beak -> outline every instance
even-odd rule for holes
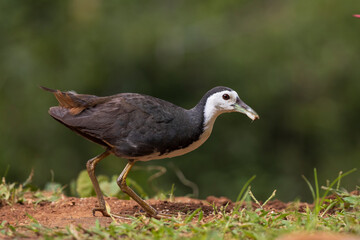
[[[239,112],[247,115],[250,119],[254,120],[259,119],[259,115],[251,108],[238,98],[236,102],[233,106],[234,106],[234,110],[237,112]]]

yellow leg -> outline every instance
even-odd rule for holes
[[[152,217],[158,217],[158,214],[156,210],[148,204],[135,193],[131,188],[127,186],[126,182],[126,178],[131,169],[135,162],[130,160],[120,175],[117,180],[117,183],[122,191],[127,194],[141,206],[146,212],[146,213]]]
[[[110,216],[108,212],[106,210],[105,201],[102,193],[100,189],[99,184],[95,175],[95,168],[97,163],[106,157],[110,154],[110,150],[108,148],[105,152],[89,160],[88,161],[86,165],[87,167],[88,174],[91,180],[99,202],[99,207],[95,207],[92,211],[94,216],[96,211],[102,212],[103,216]]]

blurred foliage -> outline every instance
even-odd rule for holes
[[[112,197],[117,197],[121,199],[129,199],[129,196],[121,191],[117,183],[117,176],[115,175],[112,176],[111,179],[105,175],[98,175],[97,178],[100,188],[105,196]],[[78,176],[75,185],[75,189],[72,189],[72,194],[81,197],[85,197],[96,196],[91,180],[86,170],[82,170]],[[143,199],[148,197],[142,187],[133,180],[127,177],[127,182],[128,186],[134,189]]]
[[[208,195],[224,195],[234,199],[247,179],[256,173],[257,177],[252,183],[255,195],[262,200],[277,188],[277,197],[285,200],[312,199],[301,175],[311,175],[312,169],[317,168],[324,181],[341,170],[345,171],[360,166],[360,43],[360,20],[351,16],[360,11],[357,0],[284,1],[214,0],[201,2],[187,1],[158,1],[38,0],[32,1],[12,0],[0,2],[0,177],[10,165],[6,178],[10,181],[25,178],[31,168],[35,168],[34,183],[42,186],[51,179],[50,169],[55,172],[55,181],[66,185],[84,169],[86,161],[102,151],[100,147],[81,138],[51,119],[46,112],[49,107],[56,104],[54,97],[39,89],[38,85],[90,94],[109,95],[121,92],[138,92],[155,96],[191,109],[207,90],[218,85],[225,85],[237,90],[241,98],[261,115],[261,119],[252,123],[244,115],[228,113],[217,120],[211,137],[200,149],[181,157],[138,164],[164,165],[173,162],[188,179],[198,184],[202,198]],[[127,161],[111,156],[98,165],[97,173],[109,176],[120,174]],[[168,191],[175,182],[175,196],[189,193],[188,187],[182,185],[174,172],[170,171],[156,181],[162,188]],[[137,171],[129,175],[145,188],[150,173]],[[343,181],[343,185],[350,189],[360,184],[360,176],[356,172]]]
[[[35,205],[43,201],[47,202],[51,202],[59,200],[63,194],[63,188],[57,183],[51,182],[47,183],[45,187],[45,192],[44,190],[40,190],[35,187],[31,184],[33,174],[32,172],[25,182],[20,184],[15,182],[11,183],[7,182],[3,176],[0,183],[0,208],[5,205],[13,205],[17,203],[23,204],[26,202],[31,202],[35,204]]]

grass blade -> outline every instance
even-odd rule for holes
[[[321,206],[320,202],[319,189],[317,173],[317,169],[315,167],[314,169],[314,173],[315,189],[316,192],[314,193],[316,194],[315,199],[315,211],[317,215],[320,211],[320,206]]]
[[[4,172],[2,177],[5,178],[6,177],[8,172],[10,168],[10,165],[8,164]]]
[[[313,188],[309,180],[303,175],[302,176],[303,180],[304,179],[308,186],[312,194],[313,199],[315,202],[315,193]]]
[[[355,168],[352,169],[340,175],[333,181],[325,192],[323,196],[322,197],[320,204],[321,205],[325,199],[325,198],[329,192],[332,187],[341,179],[346,176],[358,170]]]
[[[198,219],[198,223],[200,223],[200,222],[203,218],[203,216],[204,212],[202,211],[200,211]]]
[[[338,178],[339,176],[339,180],[337,184],[336,190],[338,191],[340,187],[341,177],[343,173],[344,172],[340,171],[339,174]]]
[[[263,208],[274,196],[275,198],[276,192],[278,190],[275,189],[269,198],[263,203],[261,207]]]
[[[259,206],[262,210],[262,206],[253,194],[251,190],[249,190],[249,194],[256,204],[259,205]]]
[[[197,209],[188,216],[185,221],[186,224],[190,222],[198,212],[202,210],[203,209],[199,208]]]
[[[239,194],[236,199],[236,202],[238,202],[241,198],[244,192],[247,188],[250,183],[256,178],[256,175],[253,175],[243,186]]]

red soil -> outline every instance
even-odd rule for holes
[[[31,221],[27,214],[31,215],[35,219],[44,226],[62,228],[71,224],[76,225],[80,224],[86,228],[94,225],[96,220],[99,220],[100,224],[107,225],[111,223],[112,219],[108,217],[103,217],[100,213],[96,213],[96,217],[92,216],[92,209],[97,203],[97,197],[84,198],[68,197],[63,196],[59,201],[53,202],[44,201],[37,204],[34,203],[34,199],[29,198],[23,203],[17,203],[13,205],[0,204],[0,222],[5,221],[12,225],[25,225],[30,223]],[[211,196],[204,200],[194,199],[186,197],[177,197],[172,201],[166,201],[150,199],[146,201],[160,212],[174,215],[183,214],[187,214],[199,208],[203,210],[204,216],[203,220],[207,221],[215,218],[217,213],[214,212],[214,204],[219,210],[222,208],[228,212],[232,210],[236,204],[224,197],[218,198]],[[111,197],[105,199],[111,208],[111,212],[123,216],[135,216],[138,214],[144,214],[138,204],[131,200],[121,200]],[[277,200],[267,202],[263,209],[273,211],[282,211],[286,209],[296,209],[303,212],[305,208],[310,205],[306,203],[285,203]],[[253,203],[251,204],[254,209],[260,207]],[[119,219],[119,221],[130,221],[125,219]]]

